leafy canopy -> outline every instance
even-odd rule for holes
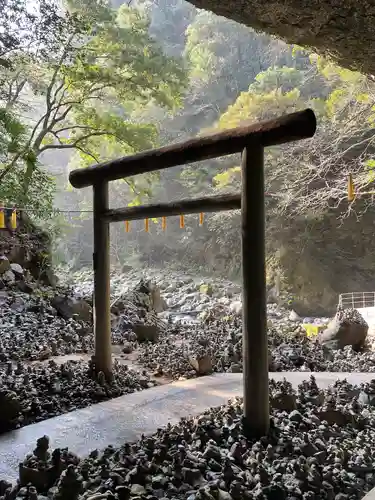
[[[67,4],[53,43],[58,46],[58,50],[45,52],[48,46],[44,39],[40,39],[40,53],[22,44],[15,44],[15,49],[7,54],[8,68],[6,76],[0,80],[3,109],[17,117],[23,128],[23,139],[16,148],[4,147],[5,155],[1,158],[0,179],[4,182],[14,169],[21,171],[20,184],[26,198],[43,154],[50,150],[67,150],[76,152],[82,166],[107,160],[116,156],[127,155],[152,146],[157,143],[157,130],[152,124],[137,122],[132,116],[135,109],[153,102],[160,106],[172,109],[179,105],[180,93],[185,83],[185,70],[177,59],[166,57],[158,44],[149,36],[149,20],[142,11],[124,5],[117,10],[111,8],[107,2],[99,0],[78,0]]]

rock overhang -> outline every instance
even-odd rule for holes
[[[218,15],[223,16],[258,30],[278,37],[290,43],[308,47],[320,54],[328,55],[342,66],[369,74],[375,74],[375,0],[289,0],[281,1],[247,0],[228,0],[224,2],[217,0],[188,0],[197,7],[211,11]]]

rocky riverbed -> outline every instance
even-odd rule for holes
[[[117,396],[177,379],[195,377],[217,372],[242,372],[242,347],[240,287],[227,281],[208,281],[167,271],[148,270],[144,275],[152,280],[151,285],[141,280],[143,273],[127,269],[126,273],[114,273],[111,284],[112,341],[116,361],[113,381],[106,382],[102,374],[93,372],[90,360],[94,345],[92,325],[92,272],[82,272],[73,277],[73,283],[63,283],[57,287],[35,286],[19,268],[17,277],[13,272],[14,281],[5,284],[0,292],[0,407],[5,409],[0,416],[0,432],[44,419]],[[327,323],[327,318],[304,320],[292,312],[275,304],[268,304],[269,371],[312,371],[375,372],[375,354],[371,349],[353,350],[351,346],[338,350],[327,349],[315,340],[307,337],[303,322]]]
[[[151,436],[146,436],[134,443],[127,443],[120,447],[109,447],[102,452],[87,450],[87,457],[78,457],[66,450],[50,450],[48,437],[40,437],[34,451],[27,456],[20,468],[20,483],[14,486],[4,481],[0,482],[0,494],[5,500],[16,499],[44,500],[48,497],[56,499],[115,500],[142,499],[228,500],[257,499],[331,500],[361,499],[375,484],[375,451],[371,444],[375,438],[375,408],[369,404],[375,389],[367,386],[353,386],[342,380],[324,391],[318,389],[313,376],[293,391],[289,383],[270,381],[271,432],[259,440],[249,440],[244,437],[241,420],[243,410],[241,399],[236,399],[221,407],[210,409],[198,417],[182,419],[177,425],[170,425]]]

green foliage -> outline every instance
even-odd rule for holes
[[[62,23],[51,38],[56,47],[55,51],[43,52],[43,57],[37,59],[33,51],[16,44],[14,51],[7,55],[10,69],[0,79],[0,94],[3,98],[4,109],[21,117],[18,121],[22,128],[19,132],[22,141],[17,139],[18,131],[14,131],[12,140],[3,141],[4,158],[0,178],[5,179],[13,170],[18,172],[25,199],[38,174],[40,155],[50,150],[78,151],[81,167],[152,147],[157,143],[158,137],[157,129],[153,124],[136,122],[132,117],[134,110],[150,104],[173,109],[179,105],[181,92],[185,83],[185,71],[179,60],[164,55],[160,47],[149,34],[149,18],[139,10],[124,5],[117,10],[111,8],[107,2],[99,0],[74,0],[68,2],[65,15],[68,22]],[[29,120],[29,105],[25,110],[24,101],[30,95],[39,108],[37,122]],[[20,174],[21,163],[25,173]],[[15,125],[8,121],[8,128]]]
[[[219,189],[227,187],[229,185],[233,185],[235,181],[240,181],[241,167],[237,166],[236,167],[232,167],[214,176],[213,180],[215,184],[215,186]]]
[[[286,206],[293,214],[298,207],[298,212],[316,210],[322,214],[329,208],[328,202],[332,197],[345,199],[345,191],[346,174],[348,170],[359,172],[371,169],[373,152],[372,146],[374,111],[370,97],[373,84],[361,74],[339,68],[317,56],[310,58],[314,65],[307,70],[294,67],[271,67],[257,75],[247,91],[240,94],[236,100],[221,116],[216,125],[220,129],[232,128],[248,121],[257,121],[271,119],[282,114],[296,111],[308,107],[313,107],[319,118],[319,130],[307,149],[301,148],[298,144],[271,149],[267,155],[267,185],[278,193],[278,201],[271,204],[273,208],[285,214]],[[233,161],[214,180],[218,189],[238,184],[238,178],[233,175]],[[323,97],[315,98],[317,83],[321,84]],[[373,180],[368,175],[361,178],[367,183]]]
[[[251,91],[241,93],[235,103],[229,107],[227,111],[220,117],[218,124],[218,128],[222,129],[233,128],[238,126],[244,122],[270,119],[276,116],[294,111],[302,105],[302,102],[299,89],[296,88],[287,92],[284,92],[278,88],[266,93],[254,93]]]
[[[28,137],[26,128],[11,112],[1,107],[0,112],[0,171],[6,168],[7,164],[13,156],[21,150],[23,151],[23,157],[15,163],[13,168],[9,170],[8,174],[0,181],[0,200],[9,206],[15,203],[19,206],[25,207],[31,207],[37,211],[48,216],[51,214],[54,189],[55,184],[50,176],[44,173],[33,151],[26,147]],[[31,188],[25,197],[23,186],[24,170],[25,166],[35,172],[34,178]]]

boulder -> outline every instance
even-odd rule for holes
[[[21,265],[20,265],[16,263],[11,263],[10,266],[10,268],[15,275],[21,277],[24,275],[24,271]]]
[[[55,274],[51,268],[48,268],[44,270],[41,277],[43,282],[48,286],[50,286],[54,288],[58,285],[58,278]]]
[[[207,355],[199,356],[189,356],[189,362],[190,364],[199,375],[204,375],[208,374],[212,372],[212,360],[210,355],[206,354]]]
[[[133,267],[129,265],[125,264],[122,267],[122,272],[125,273],[131,272],[133,269]]]
[[[0,305],[6,304],[8,301],[9,297],[7,292],[3,290],[1,290],[0,293]]]
[[[10,268],[10,263],[7,257],[3,255],[1,256],[0,257],[0,274],[2,274],[9,270]]]
[[[24,311],[25,307],[25,301],[20,297],[16,297],[10,306],[12,310],[16,312],[20,312]]]
[[[35,289],[35,285],[31,283],[21,280],[17,282],[17,286],[20,291],[24,293],[33,293],[33,292]]]
[[[13,245],[10,250],[8,257],[9,257],[10,262],[19,264],[20,265],[24,267],[26,266],[28,261],[30,257],[28,250],[25,246],[19,245]]]
[[[158,313],[160,313],[168,309],[167,303],[166,303],[165,299],[161,296],[160,289],[157,285],[151,283],[150,290],[150,298],[151,306],[154,311]]]
[[[158,339],[159,333],[159,329],[157,325],[145,325],[140,323],[138,324],[133,325],[133,330],[136,335],[139,342],[145,341],[149,341],[156,342]]]
[[[289,412],[293,411],[297,409],[297,399],[296,395],[292,394],[279,393],[270,397],[270,404],[271,408],[283,411],[287,411]]]
[[[239,315],[242,313],[242,302],[240,301],[235,301],[231,303],[229,307],[230,311],[234,314]]]
[[[12,270],[8,269],[10,270],[5,271],[2,276],[3,281],[7,283],[9,285],[14,284],[16,280],[15,275]]]
[[[228,372],[233,373],[242,373],[242,366],[238,363],[231,363],[231,365],[228,370]]]
[[[292,309],[289,315],[289,320],[293,322],[301,322],[302,320],[300,316],[293,310]]]
[[[327,348],[335,350],[341,349],[350,344],[356,351],[364,346],[368,331],[368,325],[358,311],[354,309],[345,309],[338,312],[333,320],[328,324],[327,329],[321,333],[318,339],[320,344]]]
[[[44,346],[42,350],[38,353],[38,360],[43,361],[49,359],[52,355],[52,351],[49,347],[45,346]]]
[[[72,297],[64,296],[55,296],[51,303],[52,305],[64,319],[68,320],[74,316],[79,320],[89,322],[92,320],[92,311],[90,306],[85,300]]]

